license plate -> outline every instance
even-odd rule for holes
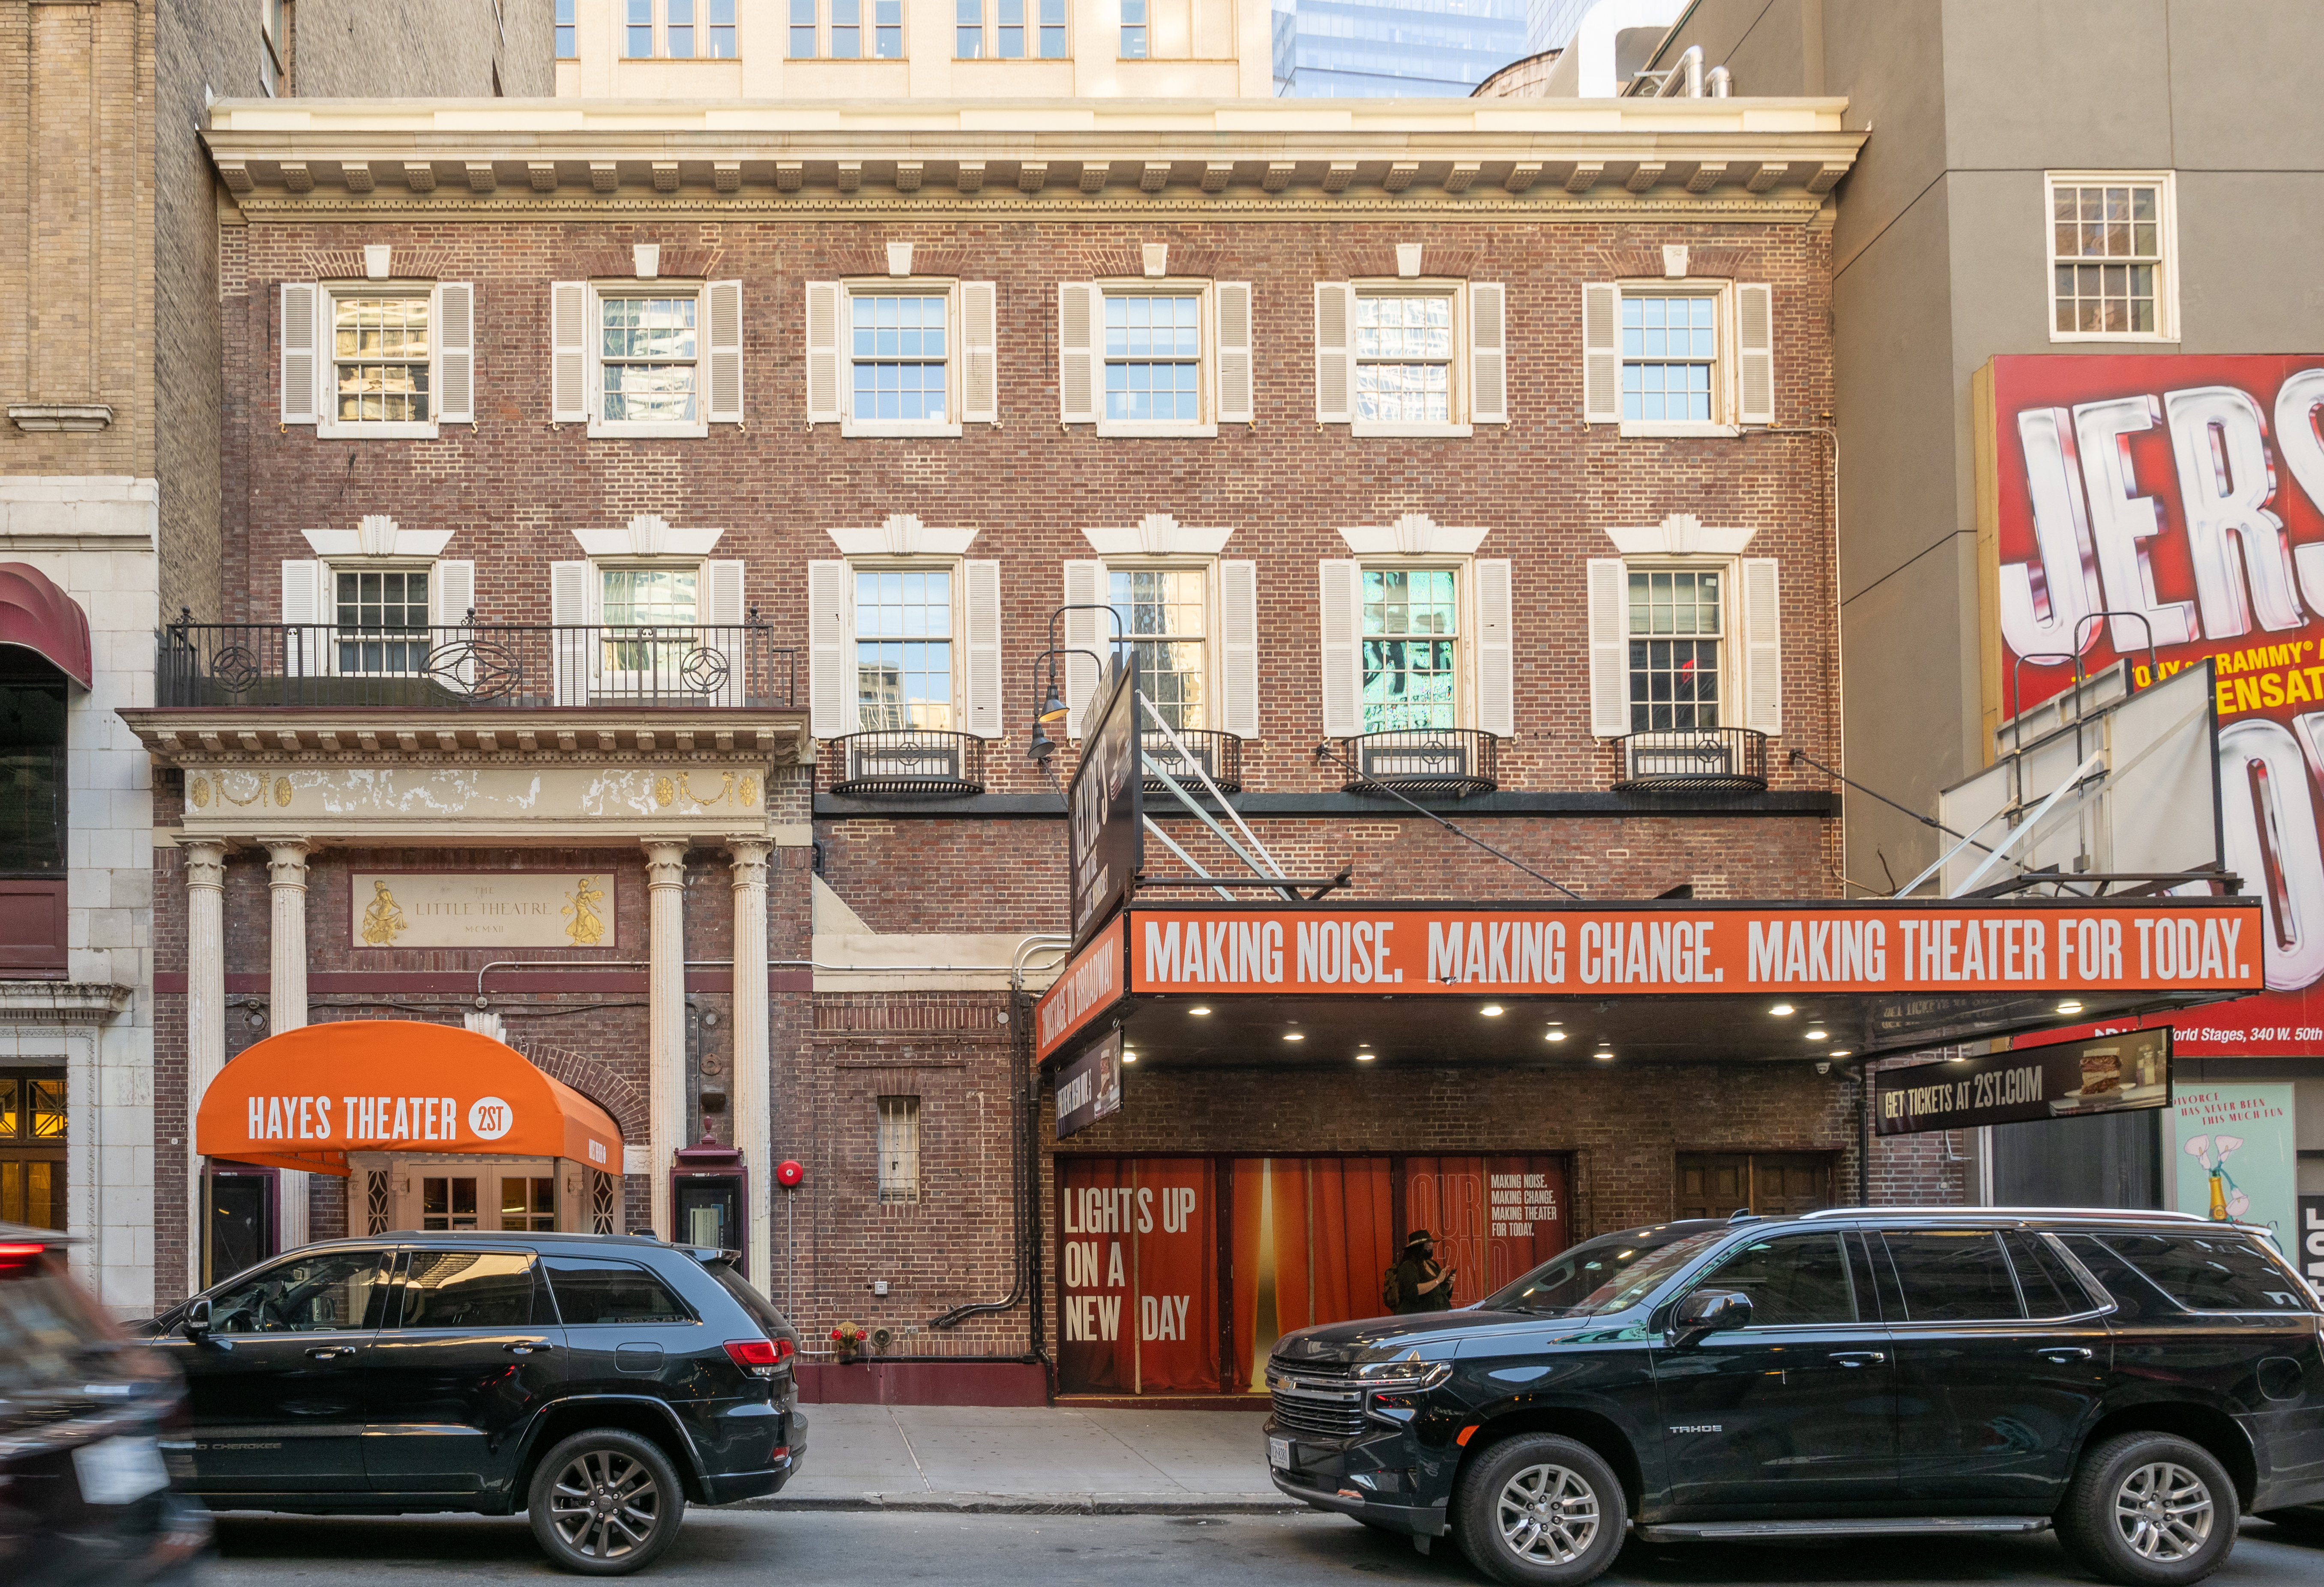
[[[168,1486],[169,1477],[157,1441],[150,1436],[119,1436],[80,1446],[72,1451],[76,1474],[84,1502],[102,1506],[122,1506]]]
[[[1268,1441],[1268,1457],[1271,1467],[1280,1469],[1289,1469],[1293,1463],[1291,1442],[1287,1439],[1269,1436]]]

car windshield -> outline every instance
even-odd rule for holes
[[[1483,1302],[1481,1308],[1547,1312],[1563,1316],[1603,1316],[1635,1304],[1716,1241],[1724,1231],[1713,1230],[1653,1248],[1616,1245],[1599,1252],[1579,1252],[1569,1254],[1586,1264],[1607,1261],[1607,1268],[1592,1273],[1587,1264],[1560,1280],[1555,1261]],[[1540,1293],[1531,1299],[1525,1297],[1528,1286],[1540,1285]]]
[[[1615,1236],[1586,1242],[1553,1258],[1480,1303],[1480,1309],[1550,1313],[1567,1312],[1640,1260],[1680,1237],[1643,1231],[1636,1239]]]

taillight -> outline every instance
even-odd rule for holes
[[[792,1355],[793,1346],[790,1340],[748,1339],[724,1342],[724,1349],[738,1367],[758,1377],[771,1378]]]
[[[45,1252],[46,1245],[39,1243],[0,1243],[0,1266],[14,1267],[37,1261]]]

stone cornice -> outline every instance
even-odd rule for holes
[[[486,219],[616,212],[669,216],[926,216],[966,212],[1102,220],[1131,216],[1226,216],[1237,220],[1423,213],[1575,218],[1728,218],[1796,224],[1815,216],[1868,135],[1842,127],[1840,99],[1544,101],[1080,100],[1003,102],[292,101],[219,102],[204,135],[228,188],[247,214],[319,218],[421,212]]]
[[[0,1025],[22,1026],[27,1024],[78,1025],[101,1023],[129,1010],[134,989],[117,985],[46,980],[0,980]]]
[[[695,759],[731,762],[739,755],[778,765],[813,763],[816,747],[805,711],[600,708],[583,710],[503,710],[474,711],[137,708],[118,712],[143,744],[164,764],[183,767],[302,764],[380,764],[408,765],[654,762]]]

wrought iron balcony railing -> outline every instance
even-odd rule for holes
[[[973,795],[984,792],[983,761],[984,741],[970,735],[943,730],[907,729],[859,732],[831,741],[839,751],[831,792],[844,796],[900,799],[938,799]]]
[[[480,621],[452,628],[260,624],[198,624],[180,620],[159,634],[155,703],[162,707],[510,709],[594,706],[788,708],[795,700],[796,649],[774,645],[771,625],[519,625]]]
[[[1176,735],[1222,794],[1240,794],[1240,738],[1222,731],[1180,729]],[[1141,759],[1146,766],[1165,771],[1182,786],[1198,790],[1201,780],[1164,733],[1149,730],[1141,735]],[[1165,792],[1160,778],[1148,775],[1144,780],[1147,792],[1153,794]]]
[[[1620,756],[1620,778],[1612,785],[1617,793],[1668,790],[1755,792],[1767,788],[1767,736],[1756,730],[1736,728],[1642,730],[1614,740]]]
[[[1498,789],[1497,737],[1472,729],[1429,729],[1379,731],[1343,740],[1356,775],[1342,786],[1345,792],[1360,794],[1388,788],[1407,794],[1417,793],[1456,797]]]

